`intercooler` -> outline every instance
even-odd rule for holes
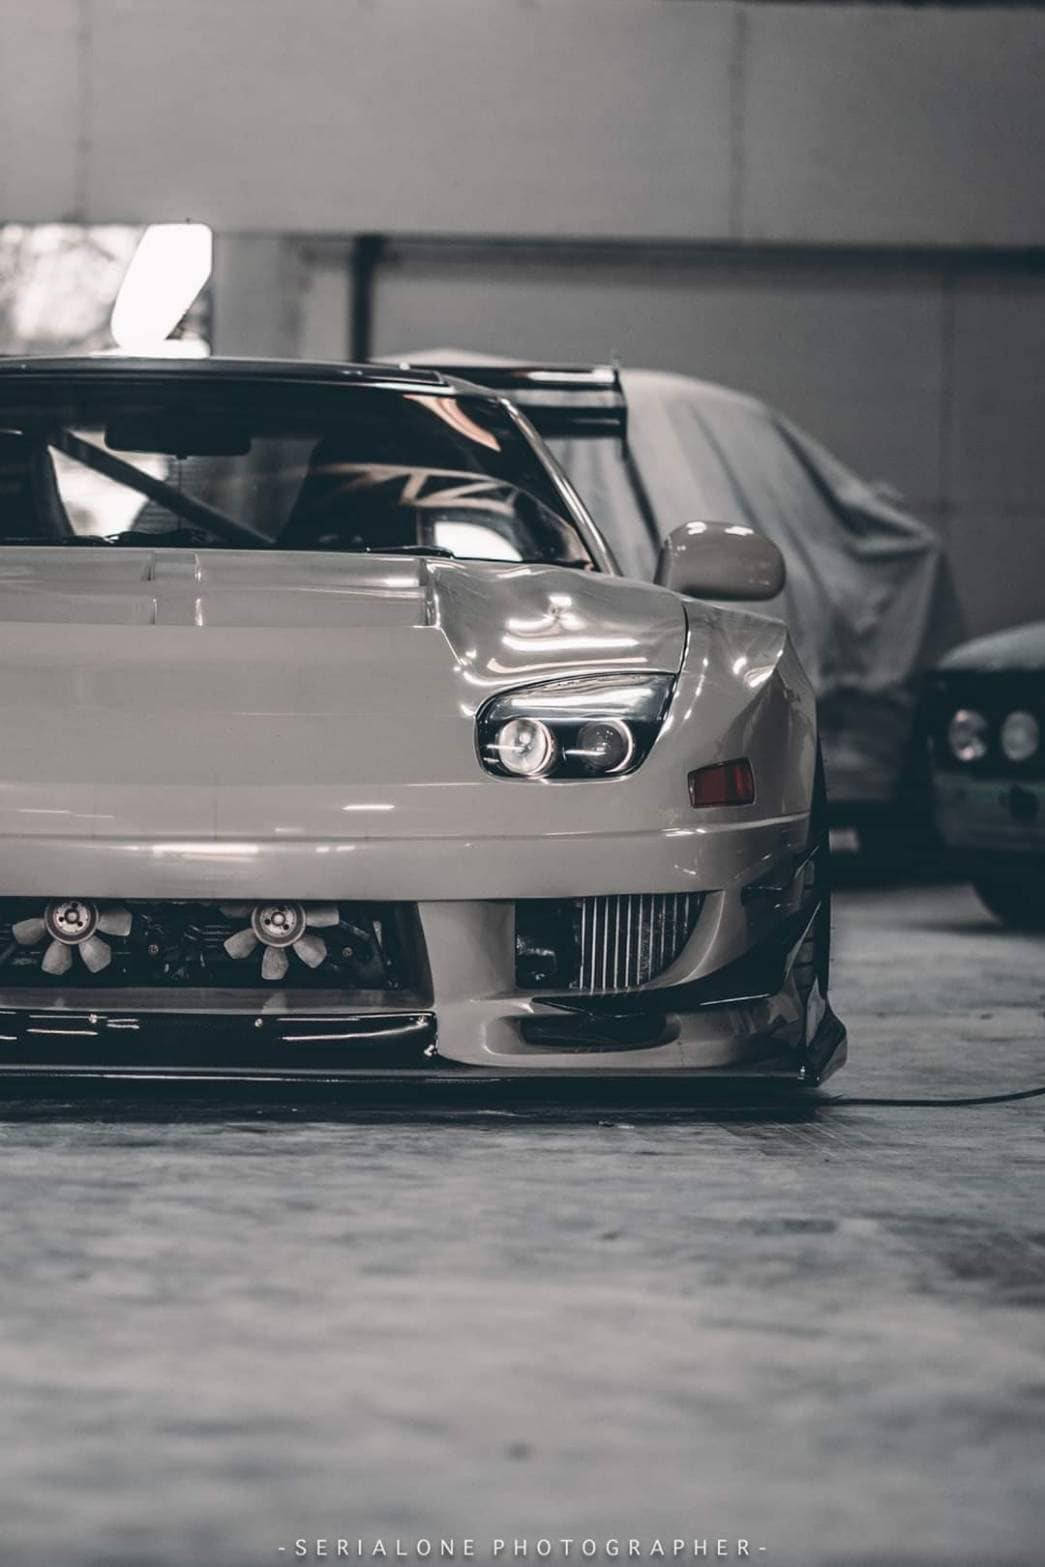
[[[606,895],[572,900],[528,900],[516,904],[516,982],[520,989],[564,989],[592,993],[632,990],[650,982],[672,966],[693,932],[703,903],[703,893],[647,893]]]

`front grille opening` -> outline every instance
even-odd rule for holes
[[[558,990],[597,993],[635,989],[658,977],[676,961],[694,930],[703,902],[703,893],[656,893],[610,895],[571,900],[527,900],[516,903],[516,987],[524,991]]]
[[[254,904],[129,900],[94,903],[82,900],[0,899],[0,989],[35,988],[203,987],[207,988],[426,993],[429,985],[417,913],[413,905],[348,902],[324,905],[323,924],[303,929],[311,962],[304,961],[293,947],[287,947],[285,971],[275,981],[262,976],[266,945],[259,939],[239,956],[230,955],[225,941],[251,929]],[[89,933],[82,943],[64,940],[65,953],[53,951],[55,927],[69,939],[81,930]],[[317,906],[304,903],[301,907],[307,916]]]

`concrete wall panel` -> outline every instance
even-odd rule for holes
[[[224,233],[215,237],[213,288],[211,292],[213,312],[212,329],[213,341],[221,353],[232,356],[298,357],[303,355],[302,334],[303,301],[310,274],[298,245],[279,235]]]
[[[970,635],[977,635],[1030,621],[1045,619],[1045,514],[1041,509],[1033,513],[992,511],[978,508],[957,510],[948,521],[947,540],[954,575]]]
[[[1040,12],[988,10],[966,15],[948,8],[923,9],[766,5],[746,7],[741,209],[744,238],[831,242],[1029,245],[1045,241],[1045,20]]]
[[[222,0],[111,0],[96,8],[91,57],[92,139],[90,202],[92,211],[150,219],[191,216],[221,228],[345,231],[365,229],[707,236],[724,233],[729,223],[730,63],[735,14],[729,4],[637,4],[630,0],[325,0]]]
[[[0,221],[49,222],[80,217],[79,164],[84,153],[80,69],[89,44],[80,31],[80,8],[75,0],[45,0],[31,5],[5,0],[0,8]]]
[[[941,488],[942,310],[938,282],[930,276],[834,268],[828,259],[801,266],[769,259],[729,265],[706,263],[687,268],[658,267],[645,275],[637,269],[556,265],[462,269],[406,266],[381,269],[377,289],[377,352],[444,343],[538,359],[606,360],[669,369],[730,385],[773,402],[865,475],[887,479],[919,506],[936,507]]]
[[[97,222],[196,216],[221,229],[619,235],[844,243],[1045,244],[1045,93],[1045,17],[1039,9],[981,11],[853,5],[745,5],[729,0],[229,0],[4,0],[0,87],[0,214],[9,221],[80,214]]]
[[[1036,512],[1039,518],[1039,554],[1045,579],[1045,415],[1045,274],[1034,277],[1001,276],[971,280],[956,287],[953,306],[953,378],[948,461],[951,497],[962,508],[993,514],[999,511]]]

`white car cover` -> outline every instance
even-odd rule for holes
[[[777,542],[787,561],[787,583],[779,602],[754,607],[784,619],[819,699],[821,731],[830,791],[835,803],[857,806],[883,804],[895,799],[907,757],[917,693],[917,675],[963,636],[960,617],[942,542],[930,527],[915,519],[884,486],[863,481],[785,417],[754,398],[675,373],[624,369],[620,374],[628,406],[627,454],[617,440],[584,438],[550,443],[628,575],[652,579],[660,541],[676,526],[694,519],[746,524]],[[474,364],[481,384],[481,365],[512,362],[455,348],[394,356],[415,363]]]

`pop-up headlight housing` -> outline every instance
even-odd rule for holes
[[[674,678],[666,673],[580,676],[519,688],[490,699],[477,715],[477,743],[481,762],[488,771],[504,778],[590,779],[631,773],[645,759],[654,743],[671,698]]]

